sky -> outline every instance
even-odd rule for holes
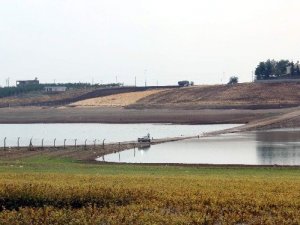
[[[4,86],[8,77],[11,85],[14,85],[16,80],[32,79],[36,77],[42,82],[79,82],[102,83],[121,82],[127,85],[133,85],[136,77],[137,85],[159,85],[176,84],[180,80],[188,80],[193,81],[197,84],[218,84],[228,82],[230,76],[238,76],[240,82],[248,82],[252,80],[252,73],[259,62],[269,59],[278,59],[300,60],[300,30],[299,26],[300,16],[300,0],[125,0],[0,0],[0,85]]]

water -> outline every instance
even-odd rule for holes
[[[103,139],[105,139],[105,143],[112,142],[132,141],[149,133],[155,138],[160,138],[180,136],[188,136],[201,134],[203,132],[208,132],[238,126],[233,124],[223,125],[183,125],[161,124],[105,124],[85,123],[83,124],[0,124],[0,145],[4,144],[4,139],[6,136],[6,146],[17,146],[18,137],[20,137],[20,146],[28,146],[31,138],[34,146],[40,146],[43,138],[44,140],[44,145],[54,145],[54,139],[56,139],[56,145],[63,145],[65,138],[67,146],[75,144],[75,139],[77,139],[77,144],[83,144],[87,138],[87,144],[93,144],[96,139],[96,144],[102,143]]]
[[[130,150],[105,156],[105,161],[112,162],[141,163],[174,163],[197,164],[236,164],[259,165],[300,165],[300,130],[277,130],[250,132],[246,133],[222,135],[217,137],[194,139],[182,141],[165,143],[158,145],[153,145],[149,148]],[[103,160],[102,157],[99,161]]]

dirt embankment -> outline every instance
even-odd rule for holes
[[[153,108],[182,109],[264,109],[275,108],[294,107],[300,105],[300,82],[296,82],[294,83],[245,83],[233,85],[215,85],[197,86],[174,89],[154,94],[144,98],[129,106],[126,108],[134,108],[138,109]]]
[[[101,97],[103,98],[107,96],[118,95],[118,94],[135,92],[139,92],[143,93],[145,91],[155,90],[159,91],[168,88],[174,88],[178,89],[178,86],[152,87],[143,87],[125,86],[123,87],[115,87],[95,88],[77,89],[67,90],[66,92],[60,93],[56,93],[50,94],[42,91],[36,92],[32,92],[25,94],[15,96],[11,97],[0,98],[0,108],[6,107],[27,106],[63,106],[68,105],[75,102]],[[137,98],[136,100],[141,99]]]
[[[80,101],[70,104],[70,106],[81,107],[96,107],[101,106],[101,107],[105,106],[112,107],[120,107],[127,106],[131,104],[133,104],[142,99],[151,95],[159,93],[165,90],[166,89],[151,89],[153,90],[149,90],[132,92],[117,94],[115,94],[107,96],[88,99]]]

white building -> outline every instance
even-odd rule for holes
[[[68,89],[64,86],[48,86],[44,88],[44,91],[47,92],[53,93],[57,92],[55,93],[60,92],[64,92]]]
[[[290,65],[288,66],[287,67],[287,73],[285,74],[290,75],[291,73],[292,66]],[[298,67],[300,71],[300,67],[299,60],[298,62],[294,64],[294,69],[295,71]]]

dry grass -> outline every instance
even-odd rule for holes
[[[67,99],[77,97],[81,95],[85,94],[93,90],[94,89],[72,89],[70,90],[65,91],[67,92],[53,94],[44,92],[42,91],[38,91],[22,94],[16,96],[12,96],[3,98],[0,98],[0,104],[13,104],[11,105],[17,104],[15,105],[22,104],[31,104],[41,102],[54,101]]]
[[[148,90],[146,91],[142,91],[125,93],[110,95],[111,96],[99,97],[80,101],[70,104],[72,106],[86,107],[101,106],[110,106],[114,107],[125,106],[136,103],[138,101],[148,96],[162,92],[164,90]]]
[[[36,225],[45,224],[84,224],[88,225],[99,224],[203,224],[211,225],[226,224],[299,224],[300,202],[299,194],[300,188],[299,175],[295,175],[298,171],[261,170],[257,169],[248,170],[236,168],[234,173],[229,169],[195,169],[184,168],[186,174],[178,175],[179,166],[175,172],[154,175],[150,174],[155,170],[166,171],[171,169],[158,167],[152,168],[135,167],[135,171],[130,174],[123,174],[131,168],[126,166],[121,174],[105,175],[101,174],[102,167],[98,166],[98,174],[31,173],[15,173],[9,172],[1,173],[0,182],[0,224]],[[80,164],[76,167],[86,168],[87,172],[97,167],[89,167]]]
[[[152,106],[158,105],[161,106],[174,106],[178,105],[183,106],[190,106],[194,107],[198,106],[225,105],[237,105],[241,106],[250,104],[255,105],[285,104],[300,104],[300,83],[273,83],[269,84],[253,83],[242,83],[244,84],[230,85],[215,85],[197,86],[170,90],[152,95],[138,101],[137,104],[145,106],[153,105]]]

